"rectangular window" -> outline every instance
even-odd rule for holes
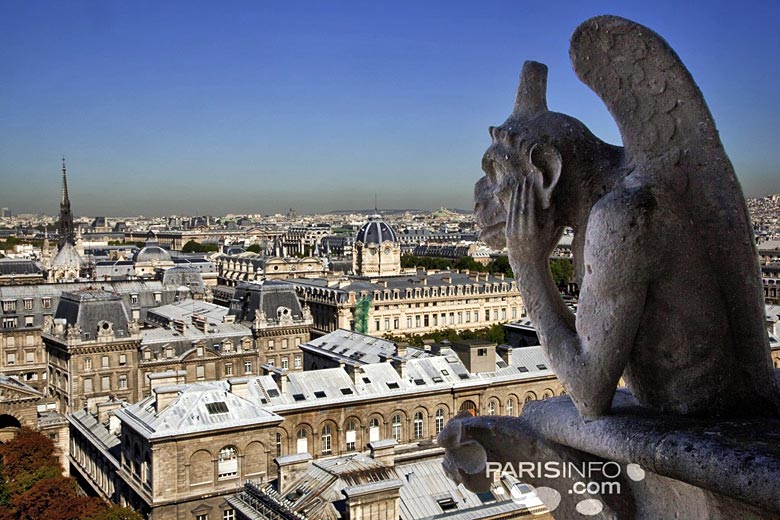
[[[10,300],[8,301],[3,301],[2,303],[2,307],[4,312],[15,312],[16,310],[16,301],[14,300]]]
[[[267,347],[269,351],[274,351],[274,347],[275,345],[274,340],[268,340],[268,347]]]
[[[93,392],[93,380],[90,378],[88,378],[84,380],[84,394],[88,394]]]
[[[154,295],[154,302],[157,303],[161,303],[161,293],[157,292],[155,292]]]
[[[462,312],[458,312],[457,315],[457,322],[458,324],[462,324],[463,322],[463,314]]]
[[[6,341],[6,346],[9,348],[11,348],[15,346],[15,337],[13,336],[9,336]]]
[[[196,367],[196,380],[201,381],[205,379],[205,370],[204,366],[200,365]]]
[[[245,374],[251,374],[252,372],[252,362],[250,361],[246,361],[244,364]]]
[[[32,310],[33,306],[33,300],[31,299],[24,299],[23,304],[25,310]]]
[[[130,301],[132,305],[138,304],[138,294],[131,294],[130,297]]]
[[[208,514],[199,514],[195,516],[195,520],[208,520]]]
[[[119,389],[123,390],[127,389],[127,376],[125,375],[120,375],[118,379],[118,385]]]
[[[301,339],[300,337],[296,337],[294,340],[294,344],[295,346],[299,346],[301,343]]]
[[[137,309],[133,309],[132,312],[132,319],[137,321],[138,320],[140,319],[140,311]]]
[[[109,356],[102,356],[101,361],[101,368],[109,368]]]
[[[120,354],[119,359],[119,365],[122,366],[126,365],[127,363],[127,358],[126,354]]]
[[[110,391],[111,387],[110,381],[110,377],[108,376],[103,376],[101,379],[101,387],[103,391]]]
[[[294,368],[301,368],[302,359],[300,354],[296,354],[294,357]]]
[[[411,329],[412,327],[412,319],[411,317],[407,317],[407,329]]]
[[[225,509],[223,512],[223,520],[235,520],[235,510],[231,508],[232,509]]]
[[[284,369],[288,369],[289,367],[289,358],[287,357],[283,357],[281,360],[281,368]]]
[[[504,321],[506,320],[506,308],[502,308],[501,313],[501,320]]]
[[[43,298],[42,301],[42,305],[44,309],[50,309],[51,307],[51,298]]]
[[[92,358],[88,357],[89,358],[84,358],[84,370],[92,370]]]
[[[379,331],[380,329],[380,321],[381,320],[377,319],[375,321],[375,331]]]
[[[384,321],[384,326],[385,330],[389,330],[390,328],[390,322],[389,318],[385,318]]]
[[[17,327],[17,320],[16,316],[11,318],[3,318],[2,324],[3,328],[8,329]]]
[[[35,355],[34,351],[28,351],[26,352],[25,353],[25,362],[29,364],[35,362]]]
[[[225,366],[225,374],[229,376],[233,374],[233,368],[232,363],[226,363]]]
[[[393,322],[393,326],[394,330],[397,330],[399,327],[399,320],[398,318],[394,318]]]
[[[517,318],[517,309],[516,307],[512,307],[511,310],[511,319],[513,319],[513,320]]]
[[[34,344],[34,336],[32,335],[27,335],[25,338],[25,345],[28,346],[33,346]]]
[[[275,360],[271,358],[272,359],[267,359],[267,365],[272,367],[275,366]]]
[[[282,339],[282,349],[287,349],[289,345],[289,341],[287,338],[283,338],[285,339]]]
[[[14,353],[8,353],[7,356],[6,364],[10,366],[15,365],[16,361],[16,354]]]

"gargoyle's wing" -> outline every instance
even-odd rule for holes
[[[714,271],[729,318],[728,328],[735,346],[736,368],[753,372],[756,398],[769,398],[773,384],[764,322],[763,290],[752,231],[743,194],[718,135],[712,116],[698,87],[678,56],[661,37],[646,27],[620,17],[602,16],[585,21],[576,29],[571,39],[570,54],[574,69],[580,79],[600,96],[617,122],[629,159],[633,164],[635,177],[655,186],[658,194],[672,199],[679,210],[688,212],[692,232],[699,233],[701,247],[707,252],[710,265],[701,267]],[[769,372],[757,374],[768,362]]]

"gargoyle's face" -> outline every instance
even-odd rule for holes
[[[493,142],[484,155],[482,161],[482,169],[486,174],[477,181],[474,190],[474,207],[476,222],[480,230],[479,238],[489,246],[499,250],[505,247],[505,231],[507,211],[510,202],[511,192],[520,178],[523,174],[518,161],[514,160],[516,153],[512,144],[514,140],[501,128],[490,127],[490,132]]]
[[[490,247],[499,250],[505,248],[505,240],[506,212],[503,205],[496,196],[493,184],[487,176],[483,176],[476,183],[474,189],[474,209],[477,225],[480,229],[479,238]]]

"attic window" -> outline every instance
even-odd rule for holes
[[[353,392],[351,388],[341,388],[340,390],[343,395],[349,395],[353,394]]]
[[[362,380],[364,383],[369,384],[371,383],[370,379],[367,377],[363,377]]]
[[[460,379],[469,379],[469,375],[465,373],[461,374],[459,374]]]
[[[293,394],[293,399],[296,401],[304,401],[305,399],[305,398],[304,394]]]
[[[537,368],[540,370],[546,370],[547,368],[548,367],[544,364],[537,364]]]
[[[423,379],[417,378],[419,379],[414,379],[414,383],[417,385],[424,385],[425,383],[424,379]]]
[[[442,375],[447,376],[449,375],[449,373],[446,369],[442,369],[441,372]]]
[[[386,383],[389,389],[397,389],[399,388],[399,384],[396,382],[388,382]]]
[[[433,376],[433,382],[438,383],[443,382],[443,378],[439,376]]]
[[[268,392],[269,397],[275,398],[280,396],[278,390],[274,389],[268,389],[267,394]]]
[[[260,400],[261,404],[267,404],[267,400],[266,399],[261,397]]]
[[[206,403],[206,408],[210,414],[217,414],[228,413],[229,411],[227,407],[225,402],[214,402],[212,403]]]
[[[524,373],[525,373],[529,372],[528,368],[527,368],[523,366],[519,366],[521,367],[517,367],[519,372]]]
[[[324,398],[326,397],[326,393],[323,391],[315,391],[314,393],[315,397],[320,398]]]
[[[452,497],[436,500],[439,506],[443,512],[448,512],[453,511],[457,509],[457,504]]]

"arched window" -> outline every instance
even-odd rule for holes
[[[332,431],[330,425],[325,425],[322,429],[321,438],[322,454],[325,455],[332,453]]]
[[[379,440],[380,436],[380,422],[378,418],[375,417],[370,420],[369,425],[369,442],[375,442]]]
[[[440,408],[436,411],[435,416],[435,429],[437,436],[441,432],[444,426],[445,418],[445,414],[444,410]]]
[[[142,462],[140,449],[138,444],[136,443],[133,449],[133,472],[135,476],[139,479],[141,478],[141,464]]]
[[[536,400],[536,394],[533,392],[529,392],[525,395],[524,402],[525,403],[527,403]]]
[[[282,434],[278,432],[275,435],[276,456],[281,456],[283,455],[282,448]]]
[[[238,472],[238,459],[236,447],[228,446],[230,447],[225,447],[220,450],[218,461],[218,479],[229,479],[237,476]]]
[[[496,402],[493,400],[488,401],[487,414],[491,416],[496,415]]]
[[[467,400],[462,403],[460,407],[460,411],[465,411],[469,412],[472,416],[476,415],[476,405],[473,401],[469,400]]]
[[[152,464],[150,456],[148,452],[145,455],[144,464],[145,468],[145,481],[147,486],[151,488],[152,484]]]
[[[554,394],[553,394],[552,390],[546,389],[545,389],[542,395],[542,400],[547,399],[553,397]]]
[[[413,421],[414,433],[414,439],[422,439],[424,431],[424,426],[423,413],[419,411],[415,413]]]
[[[346,447],[347,451],[354,451],[356,448],[357,424],[354,420],[351,420],[347,423],[345,437],[346,435]]]
[[[397,414],[392,417],[391,425],[392,423],[392,435],[396,442],[400,443],[402,438],[402,420],[400,415]]]
[[[507,400],[506,407],[506,415],[511,416],[513,415],[514,411],[514,398],[510,396]]]
[[[296,452],[297,454],[308,453],[308,442],[307,433],[305,428],[300,428],[297,432],[297,437]]]

